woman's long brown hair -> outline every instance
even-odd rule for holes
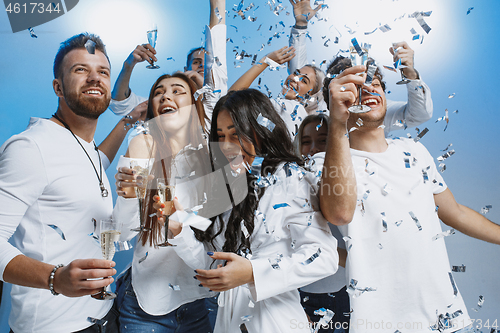
[[[201,100],[201,96],[197,99],[193,98],[197,88],[194,82],[181,72],[177,72],[171,75],[166,74],[159,77],[151,88],[149,96],[146,120],[150,120],[154,118],[153,107],[152,102],[156,88],[162,80],[170,78],[178,78],[186,82],[190,88],[192,104],[195,106],[198,118],[191,118],[191,123],[189,137],[194,139],[198,142],[204,142],[203,135],[207,131],[205,126],[207,118]],[[154,138],[150,156],[155,161],[150,174],[155,176],[153,182],[158,178],[164,178],[169,181],[171,174],[171,166],[172,160],[177,152],[172,152],[167,137],[155,121],[149,121],[151,131],[159,133]],[[157,220],[156,211],[153,207],[154,202],[153,198],[157,193],[156,185],[149,185],[146,192],[143,209],[140,213],[144,218],[145,231],[141,231],[139,238],[144,247],[148,242],[150,246],[156,246],[165,240],[161,232],[161,225]]]

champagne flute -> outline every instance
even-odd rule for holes
[[[368,58],[368,48],[359,46],[357,41],[354,37],[351,41],[354,45],[349,48],[351,63],[352,61],[352,66],[364,65],[366,66]],[[358,86],[358,104],[351,105],[348,109],[349,112],[354,113],[363,113],[371,111],[371,107],[361,104],[363,85]],[[362,73],[357,75],[364,75]]]
[[[401,67],[401,59],[398,59],[394,64],[394,66],[395,68],[400,70],[401,78],[401,80],[397,82],[395,83],[399,85],[405,84],[409,84],[407,83],[411,82],[404,74]],[[395,53],[397,53],[400,48],[398,48],[396,47],[397,43],[393,43],[394,54]]]
[[[156,47],[157,35],[157,26],[155,23],[152,28],[149,30],[147,32],[148,43],[154,48]],[[161,68],[157,65],[156,65],[152,62],[151,64],[146,67],[146,68],[151,69],[156,69]]]
[[[165,229],[165,242],[157,245],[163,247],[170,246],[174,246],[168,242],[168,234],[169,228],[168,230],[169,217],[171,213],[173,206],[173,201],[175,194],[175,185],[169,185],[165,178],[158,178],[157,181],[158,196],[160,197],[160,202],[164,203],[165,207],[164,212],[169,212],[164,215],[165,223],[164,227]]]
[[[143,181],[142,185],[135,186],[135,192],[139,202],[139,214],[140,226],[137,228],[131,229],[131,231],[139,232],[146,231],[150,231],[151,229],[145,227],[144,222],[145,217],[143,213],[146,191],[149,178],[149,167],[141,167],[134,159],[130,163],[130,168],[136,171],[138,176],[142,176]]]
[[[115,246],[115,242],[118,242],[120,237],[121,231],[122,223],[111,219],[100,220],[100,242],[102,253],[103,258],[106,260],[112,260],[116,251]],[[111,292],[107,292],[105,287],[98,293],[91,296],[94,298],[101,300],[110,300],[116,298],[116,294]]]

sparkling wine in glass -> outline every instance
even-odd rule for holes
[[[139,202],[139,211],[140,227],[131,229],[131,231],[141,232],[142,231],[150,231],[151,229],[145,227],[144,222],[145,217],[143,211],[145,200],[146,192],[149,176],[149,168],[140,166],[134,159],[130,163],[130,168],[136,171],[137,176],[142,176],[143,181],[142,185],[135,186],[135,192]]]
[[[108,260],[112,260],[114,256],[115,252],[115,242],[118,242],[120,237],[122,223],[111,219],[100,220],[100,242],[102,253],[103,259]],[[110,300],[116,298],[116,294],[111,292],[107,292],[106,287],[102,287],[104,288],[98,293],[91,297],[101,300]]]
[[[169,185],[166,179],[162,178],[157,178],[157,185],[158,195],[160,198],[160,202],[165,204],[164,212],[165,226],[164,225],[165,231],[165,242],[157,245],[162,247],[169,246],[174,246],[168,242],[168,234],[169,228],[168,230],[169,217],[171,214],[173,207],[173,200],[175,196],[175,185]]]
[[[157,34],[157,28],[156,23],[151,29],[147,31],[148,44],[149,43],[153,48],[156,48]],[[154,64],[154,63],[149,64],[146,68],[151,69],[156,69],[160,68],[159,66]]]
[[[364,65],[366,66],[368,59],[368,48],[360,46],[354,37],[351,41],[353,45],[349,49],[349,56],[353,66]],[[358,85],[358,104],[351,105],[347,110],[352,113],[363,113],[368,112],[372,109],[366,105],[362,105],[362,91],[363,87]],[[357,75],[364,75],[361,73]]]

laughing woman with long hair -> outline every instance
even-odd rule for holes
[[[338,264],[337,243],[319,209],[318,200],[313,189],[318,180],[316,176],[302,167],[302,160],[295,155],[286,126],[266,96],[253,88],[230,93],[219,100],[214,110],[210,135],[211,151],[215,171],[224,169],[233,202],[232,208],[214,218],[210,227],[204,232],[186,227],[175,221],[177,213],[171,217],[170,226],[173,238],[169,240],[177,253],[196,273],[195,277],[201,285],[215,291],[223,292],[219,295],[219,310],[214,332],[310,332],[308,320],[300,302],[298,288],[335,273]],[[242,189],[234,186],[242,175],[244,180]],[[235,199],[243,192],[247,193],[241,201]]]

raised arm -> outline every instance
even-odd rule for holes
[[[112,99],[118,101],[124,100],[130,96],[131,90],[129,87],[130,80],[132,72],[136,64],[142,62],[146,60],[150,63],[158,60],[155,56],[156,52],[154,48],[148,44],[144,44],[142,45],[138,45],[132,53],[128,57],[123,64],[123,66],[115,83],[112,93]]]
[[[218,24],[226,25],[225,24],[225,10],[226,0],[210,0],[210,17],[209,26],[211,30],[214,27]],[[219,15],[217,15],[217,10],[218,12]]]
[[[439,218],[447,225],[469,236],[488,242],[500,245],[500,225],[496,224],[477,212],[456,202],[452,193],[448,188],[444,191],[434,195],[434,199],[437,206],[439,206],[438,211]]]
[[[295,51],[293,47],[284,47],[270,53],[265,57],[255,64],[246,72],[230,87],[229,91],[236,90],[248,89],[255,79],[269,66],[266,62],[268,58],[280,65],[286,62],[291,60],[295,55]]]
[[[147,112],[147,107],[148,101],[146,101],[136,106],[133,110],[128,116],[121,119],[110,133],[99,146],[99,150],[103,152],[107,157],[111,164],[128,132],[125,128],[127,126],[134,123],[139,120],[144,120]]]
[[[406,78],[411,81],[406,85],[408,93],[408,98],[407,102],[398,101],[398,102],[387,100],[387,113],[384,122],[386,136],[390,131],[402,128],[396,124],[402,121],[409,127],[415,127],[431,119],[433,112],[433,105],[431,97],[431,92],[429,88],[420,78],[419,74],[414,67],[414,52],[405,41],[394,44],[389,50],[393,56],[394,61],[401,60],[401,64],[405,66],[402,70]]]
[[[363,85],[364,78],[353,74],[362,72],[365,68],[364,66],[355,66],[347,69],[330,82],[329,87],[329,96],[330,122],[328,130],[327,144],[325,158],[322,175],[322,182],[320,186],[320,205],[322,213],[329,222],[335,225],[344,225],[349,223],[352,219],[356,205],[356,182],[354,168],[352,162],[347,131],[347,121],[349,117],[348,107],[356,101],[357,91],[356,85]]]
[[[288,62],[288,73],[293,73],[296,69],[300,69],[308,63],[307,58],[307,51],[305,43],[308,24],[308,21],[321,9],[322,5],[320,5],[313,10],[310,4],[310,0],[289,0],[293,7],[293,12],[295,19],[295,23],[291,30],[289,41],[289,46],[294,47],[297,53],[297,56]]]

